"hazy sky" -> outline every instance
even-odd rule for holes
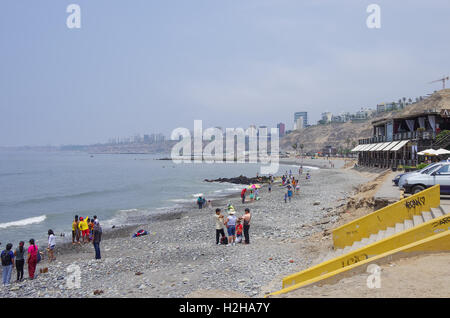
[[[193,119],[202,119],[205,126],[246,127],[250,124],[274,126],[280,121],[292,128],[294,111],[309,111],[310,123],[316,123],[322,112],[356,111],[361,107],[374,107],[377,103],[422,95],[441,88],[441,83],[427,83],[450,73],[450,2],[446,0],[415,1],[307,0],[70,0],[1,1],[0,11],[0,146],[81,144],[107,141],[110,137],[159,132],[169,135],[175,127],[193,128]],[[381,6],[381,29],[368,29],[366,7],[373,2]],[[66,8],[71,2],[81,6],[81,29],[68,29]]]

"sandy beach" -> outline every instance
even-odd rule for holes
[[[48,268],[48,272],[40,275],[33,281],[26,280],[0,289],[0,297],[94,297],[94,290],[103,291],[99,297],[224,297],[229,296],[260,297],[281,287],[281,277],[309,266],[326,253],[328,249],[314,240],[314,235],[320,235],[331,224],[338,221],[339,217],[334,211],[345,204],[357,186],[370,180],[370,176],[337,167],[333,169],[310,170],[313,179],[307,181],[304,174],[300,179],[301,192],[294,196],[292,202],[284,203],[284,188],[274,185],[270,194],[265,186],[260,191],[261,200],[243,204],[237,195],[221,201],[214,201],[212,209],[205,208],[200,210],[196,205],[153,218],[143,225],[114,229],[105,234],[101,246],[102,260],[95,261],[93,245],[58,247],[56,262],[49,263],[44,259],[37,268]],[[228,203],[233,204],[239,216],[243,215],[245,207],[250,207],[252,214],[249,245],[219,246],[215,245],[214,211],[216,207],[224,209]],[[69,289],[66,283],[69,273],[65,270],[72,264],[78,265],[81,271],[80,288]],[[149,235],[132,239],[132,234],[141,228],[148,231]]]

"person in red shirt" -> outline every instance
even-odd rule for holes
[[[246,188],[244,188],[241,192],[242,203],[246,203],[245,202]]]
[[[236,225],[236,241],[237,243],[241,243],[242,241],[243,225],[242,225],[240,220],[237,220]]]

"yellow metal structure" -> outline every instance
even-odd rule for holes
[[[450,215],[448,214],[433,219],[398,233],[329,260],[305,270],[284,278],[282,284],[283,289],[268,295],[276,295],[285,293],[301,287],[327,279],[386,256],[398,254],[425,251],[450,251]],[[343,248],[380,231],[404,221],[440,205],[440,190],[438,185],[421,192],[340,227],[333,231],[333,236],[335,248]]]
[[[447,231],[439,233],[407,245],[400,247],[361,261],[345,267],[343,267],[331,272],[326,272],[319,276],[315,276],[293,285],[284,287],[280,290],[272,293],[266,296],[273,296],[287,293],[302,287],[319,282],[320,281],[325,283],[330,279],[336,279],[351,271],[354,271],[358,267],[362,268],[366,264],[381,262],[383,259],[396,257],[396,255],[403,256],[407,254],[425,252],[429,252],[450,251],[450,231]]]
[[[332,230],[334,246],[335,249],[351,246],[355,242],[367,237],[389,227],[393,226],[397,223],[402,222],[407,219],[412,219],[414,215],[420,215],[423,211],[428,211],[432,208],[437,208],[440,203],[440,188],[438,184],[434,186],[402,200],[378,210],[363,217],[357,219],[347,224]]]

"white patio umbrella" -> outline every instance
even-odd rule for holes
[[[434,156],[438,155],[437,151],[433,149],[427,149],[417,153],[419,155]]]
[[[450,154],[450,151],[442,148],[440,149],[439,149],[435,152],[439,155],[441,155]]]

